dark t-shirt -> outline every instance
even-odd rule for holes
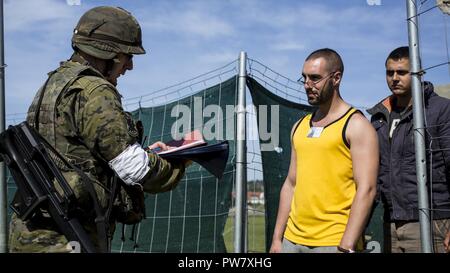
[[[389,116],[389,122],[390,126],[389,133],[389,138],[391,139],[395,130],[399,123],[405,111],[405,107],[400,107],[394,106]]]

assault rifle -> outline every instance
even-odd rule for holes
[[[79,243],[82,252],[92,253],[97,251],[89,236],[81,225],[78,219],[74,217],[74,212],[77,207],[77,201],[73,191],[59,169],[56,164],[57,161],[65,161],[60,154],[49,144],[31,127],[25,122],[15,126],[10,126],[7,130],[0,134],[0,160],[3,160],[9,169],[14,180],[17,186],[17,192],[11,204],[12,209],[21,220],[28,220],[37,212],[44,208],[50,215],[55,222],[62,234],[64,234],[69,242],[74,241]],[[89,191],[92,196],[93,185],[88,186]],[[92,182],[85,181],[86,175],[82,179],[86,185]]]

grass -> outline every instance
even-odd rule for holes
[[[248,253],[262,253],[266,252],[265,249],[265,219],[264,215],[248,215]],[[233,235],[234,227],[234,217],[228,217],[225,227],[224,232],[224,238],[226,247],[228,252],[230,253],[234,251],[234,233]]]

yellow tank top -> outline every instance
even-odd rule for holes
[[[357,110],[351,107],[342,117],[321,129],[312,130],[311,113],[301,120],[293,134],[293,144],[295,148],[297,164],[296,183],[291,209],[284,236],[289,240],[298,244],[310,246],[334,246],[339,244],[344,232],[349,216],[351,207],[356,191],[356,187],[353,175],[352,160],[348,143],[345,139],[345,131],[349,119]]]

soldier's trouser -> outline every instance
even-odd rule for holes
[[[50,218],[40,217],[38,219],[34,218],[33,222],[29,221],[23,221],[13,214],[10,224],[9,235],[9,252],[13,253],[16,252],[37,253],[42,252],[59,252],[66,253],[72,251],[72,248],[68,243],[64,235],[57,232]]]

